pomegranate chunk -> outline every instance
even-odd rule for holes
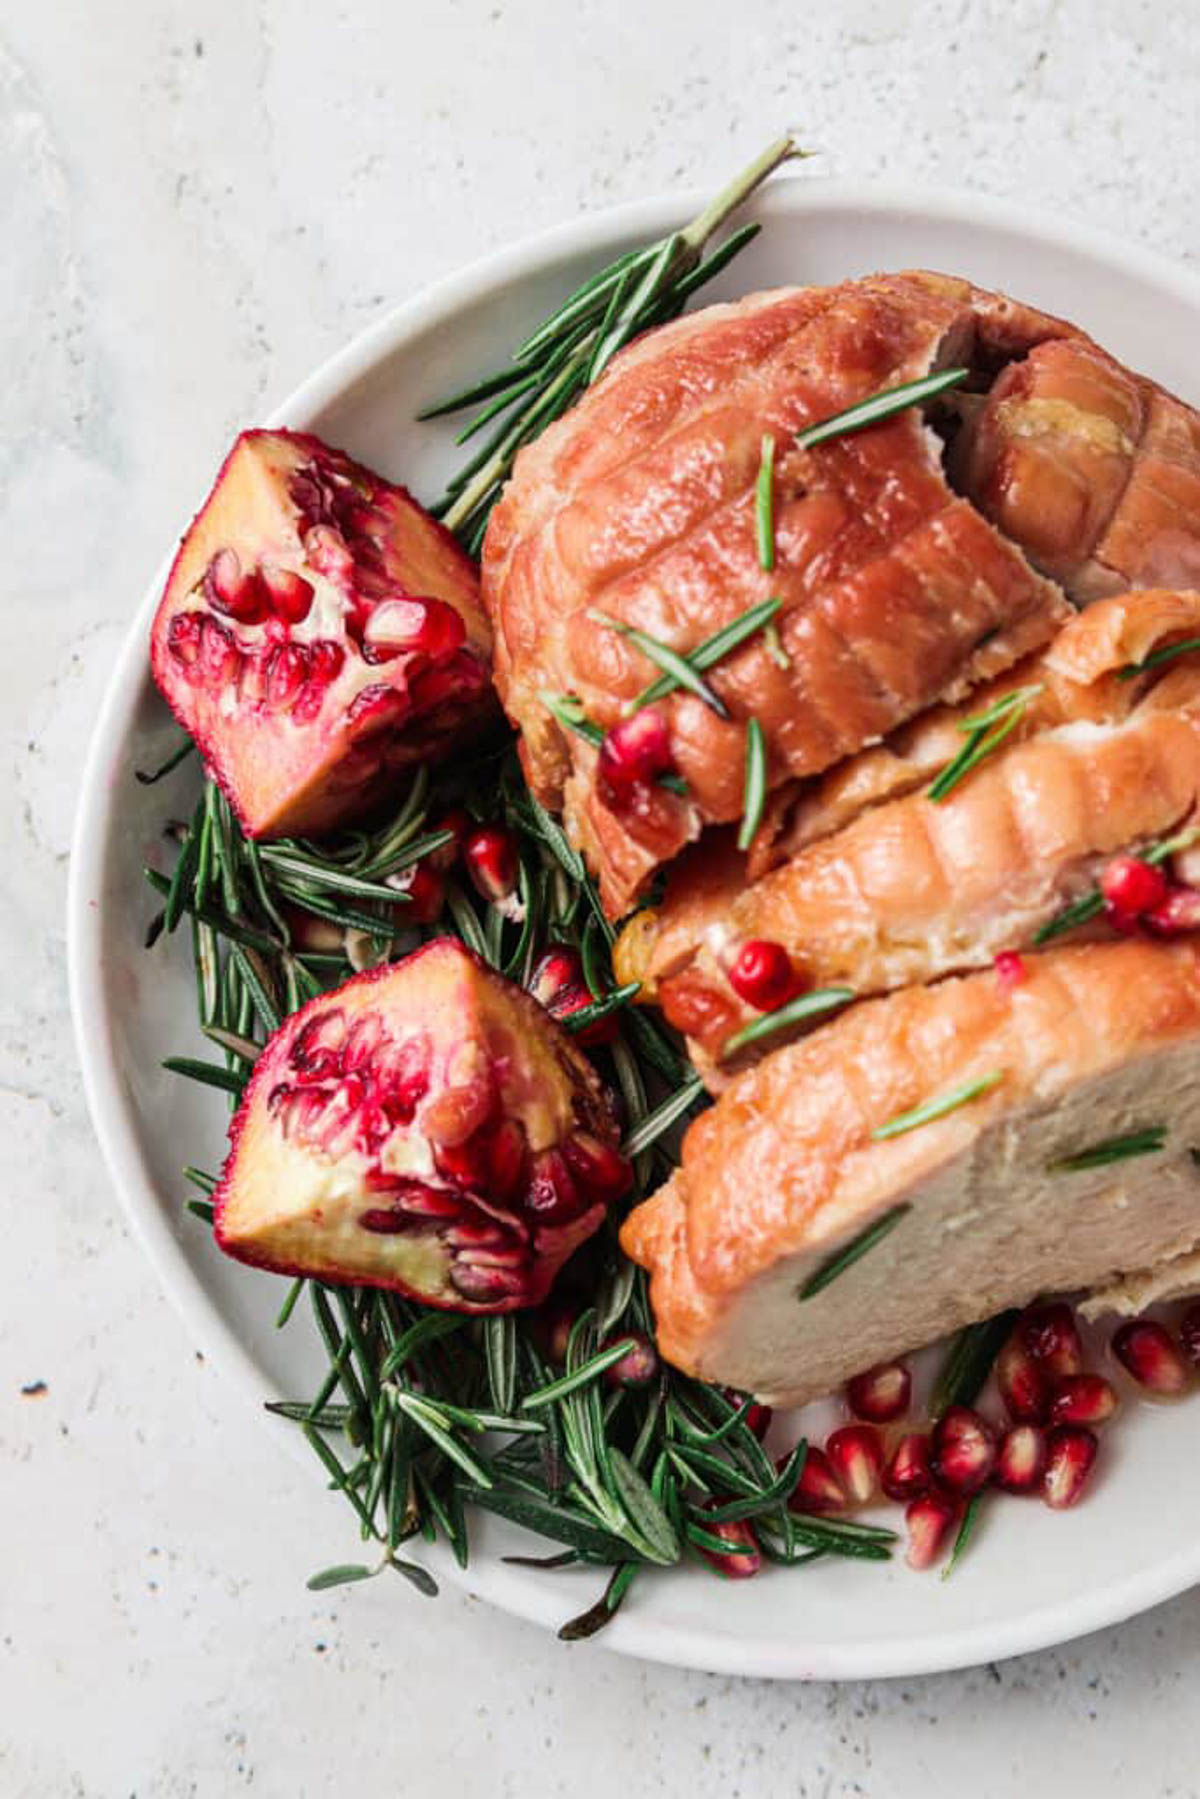
[[[338,1281],[391,1288],[445,1309],[494,1313],[541,1303],[566,1257],[598,1228],[612,1199],[629,1184],[629,1166],[620,1154],[614,1103],[584,1055],[528,995],[489,970],[455,939],[440,937],[398,963],[370,970],[290,1016],[263,1049],[232,1126],[230,1152],[215,1198],[216,1241],[228,1254],[256,1265]]]
[[[826,1455],[852,1502],[861,1505],[868,1504],[877,1494],[883,1469],[884,1458],[882,1442],[877,1431],[870,1424],[847,1425],[832,1433],[826,1444]]]
[[[1047,1444],[1047,1459],[1042,1491],[1045,1502],[1053,1509],[1065,1509],[1075,1504],[1081,1496],[1094,1464],[1098,1450],[1098,1440],[1091,1430],[1079,1425],[1062,1425],[1051,1431]]]
[[[873,1423],[889,1423],[902,1416],[908,1410],[911,1394],[911,1374],[903,1363],[884,1363],[875,1366],[849,1381],[846,1388],[847,1403],[855,1416]]]
[[[398,768],[429,757],[478,726],[489,711],[490,632],[480,603],[476,570],[449,534],[404,491],[307,433],[254,430],[238,437],[204,506],[183,538],[152,628],[151,661],[155,680],[180,722],[190,732],[249,835],[266,837],[326,830],[378,801]]]
[[[991,1427],[977,1412],[967,1406],[953,1406],[948,1408],[935,1426],[932,1442],[932,1466],[939,1480],[955,1493],[969,1495],[979,1490],[986,1482],[994,1464],[996,1455],[995,1437]]]
[[[1175,1397],[1188,1387],[1190,1380],[1188,1367],[1176,1343],[1163,1325],[1152,1319],[1136,1319],[1122,1326],[1115,1334],[1112,1344],[1114,1354],[1138,1384],[1160,1397]]]
[[[1016,1425],[1001,1437],[992,1478],[994,1483],[1005,1491],[1015,1494],[1027,1494],[1035,1491],[1041,1486],[1047,1463],[1047,1446],[1045,1433],[1038,1426],[1026,1423]]]
[[[924,1570],[936,1562],[944,1550],[951,1530],[958,1518],[958,1506],[956,1502],[940,1494],[932,1492],[910,1501],[905,1514],[909,1538],[906,1559],[909,1566],[915,1570]]]

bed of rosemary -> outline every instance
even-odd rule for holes
[[[584,1564],[607,1572],[595,1604],[561,1628],[563,1637],[587,1636],[611,1619],[641,1569],[670,1566],[707,1549],[724,1557],[738,1552],[712,1526],[747,1520],[766,1559],[795,1568],[829,1556],[885,1561],[895,1533],[863,1522],[794,1515],[786,1504],[803,1468],[802,1441],[777,1466],[747,1424],[748,1402],[662,1366],[649,1387],[612,1389],[601,1377],[629,1344],[623,1333],[653,1334],[643,1276],[619,1251],[616,1216],[574,1259],[562,1283],[578,1311],[563,1365],[550,1366],[537,1316],[520,1312],[486,1319],[436,1310],[382,1291],[297,1279],[285,1291],[278,1328],[315,1328],[328,1365],[315,1393],[286,1396],[270,1406],[303,1433],[330,1485],[345,1495],[370,1557],[325,1568],[308,1582],[316,1590],[395,1569],[426,1594],[437,1590],[426,1568],[403,1552],[413,1539],[444,1540],[462,1567],[469,1563],[472,1511],[484,1510],[528,1529],[555,1547],[532,1564],[549,1569]],[[256,844],[243,836],[223,795],[207,782],[191,819],[168,827],[178,851],[171,875],[146,870],[161,903],[147,937],[190,929],[200,1025],[215,1047],[213,1059],[171,1058],[174,1071],[227,1091],[234,1106],[259,1046],[287,1014],[369,963],[404,953],[423,937],[453,932],[508,977],[521,982],[547,942],[577,946],[596,1005],[570,1022],[577,1029],[602,1011],[616,1014],[616,1040],[591,1052],[622,1102],[636,1177],[631,1203],[655,1189],[674,1164],[680,1132],[704,1098],[675,1034],[631,1005],[631,990],[616,988],[609,957],[613,934],[581,859],[526,788],[508,737],[461,769],[417,770],[390,817],[327,841]],[[706,251],[729,215],[781,162],[804,153],[786,138],[765,150],[687,229],[622,258],[578,288],[499,371],[425,415],[481,406],[458,440],[494,428],[436,508],[473,553],[518,448],[563,411],[632,335],[671,316],[757,232],[748,224]],[[404,899],[387,881],[444,841],[428,824],[449,804],[463,804],[481,820],[504,820],[520,842],[522,919],[516,923],[453,880],[436,926],[395,928]],[[1002,1319],[962,1333],[945,1368],[934,1406],[973,1399],[1008,1326]],[[341,934],[338,950],[316,954],[294,940],[296,912],[318,917]],[[770,568],[769,470],[759,502],[764,567]],[[216,1177],[193,1167],[187,1177],[207,1196]],[[212,1221],[208,1197],[187,1202],[203,1221]],[[870,422],[872,402],[841,428]],[[883,410],[907,402],[898,391]]]

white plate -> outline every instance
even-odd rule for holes
[[[1200,1411],[1134,1406],[1105,1444],[1104,1473],[1087,1504],[1065,1516],[1035,1504],[998,1504],[950,1583],[911,1573],[903,1566],[830,1561],[729,1586],[694,1568],[643,1578],[600,1642],[626,1653],[714,1671],[786,1678],[871,1677],[940,1670],[1045,1646],[1130,1615],[1200,1580],[1200,1532],[1193,1498],[1200,1485]],[[145,643],[166,565],[138,613],[114,674],[87,762],[71,866],[69,941],[73,1008],[91,1113],[110,1171],[163,1282],[197,1339],[254,1400],[312,1392],[318,1363],[300,1320],[280,1334],[272,1327],[284,1283],[224,1260],[182,1205],[181,1163],[215,1164],[226,1121],[220,1098],[160,1070],[163,1055],[200,1048],[185,932],[147,954],[140,943],[153,907],[140,867],[159,855],[162,817],[187,806],[199,780],[193,763],[153,789],[136,785],[131,770],[157,762],[173,731],[148,677]],[[768,228],[713,289],[716,298],[783,283],[826,282],[873,270],[919,265],[957,272],[1077,320],[1126,361],[1197,402],[1200,280],[1146,252],[1085,229],[980,197],[801,178],[777,181],[754,209]],[[455,461],[449,430],[413,423],[418,407],[494,365],[559,295],[606,260],[690,217],[703,197],[679,195],[590,216],[491,257],[400,307],[320,370],[268,421],[312,429],[431,497]],[[438,1574],[515,1613],[553,1628],[590,1603],[600,1583],[596,1572],[537,1573],[504,1565],[500,1553],[528,1540],[489,1519],[480,1521],[471,1569],[462,1576],[444,1553],[429,1556]],[[280,1481],[318,1478],[301,1444],[306,1463]],[[290,1443],[288,1427],[263,1420]]]

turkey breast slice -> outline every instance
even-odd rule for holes
[[[808,1039],[781,1049],[741,1075],[686,1134],[681,1166],[666,1185],[629,1215],[620,1236],[627,1253],[648,1270],[660,1350],[689,1374],[789,1405],[828,1392],[862,1369],[1049,1291],[1116,1287],[1124,1275],[1186,1256],[1200,1247],[1200,1177],[1190,1152],[1200,1141],[1200,960],[1195,946],[1126,941],[1052,950],[1029,958],[1025,981],[1008,987],[989,971],[861,1003]],[[1074,1171],[1063,1163],[1118,1136],[1160,1129],[1162,1150]],[[806,1286],[828,1261],[886,1218],[893,1228],[819,1291],[804,1297]],[[986,1090],[927,1122],[881,1140],[876,1133],[907,1113],[994,1078]]]

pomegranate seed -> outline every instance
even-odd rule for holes
[[[1157,934],[1170,937],[1200,928],[1200,890],[1188,887],[1172,887],[1161,903],[1145,915],[1143,922]]]
[[[1119,1402],[1116,1390],[1110,1382],[1101,1376],[1090,1373],[1066,1377],[1057,1387],[1050,1405],[1049,1417],[1052,1425],[1071,1424],[1093,1425],[1105,1422],[1115,1413]]]
[[[899,1439],[884,1469],[881,1482],[884,1493],[893,1500],[904,1502],[925,1493],[932,1485],[929,1438],[921,1433],[907,1433]]]
[[[1027,975],[1027,968],[1023,957],[1016,951],[1004,951],[995,956],[993,966],[998,981],[1001,987],[1010,990],[1024,981]]]
[[[940,1558],[950,1532],[958,1517],[958,1506],[954,1501],[940,1494],[930,1493],[912,1500],[907,1507],[905,1516],[908,1535],[907,1564],[913,1570],[925,1570]]]
[[[1020,1423],[1006,1432],[1000,1441],[992,1477],[995,1484],[1010,1493],[1023,1494],[1031,1492],[1040,1487],[1046,1467],[1047,1449],[1045,1432],[1034,1424]]]
[[[1065,1509],[1078,1502],[1097,1456],[1098,1440],[1092,1431],[1083,1426],[1068,1424],[1056,1427],[1049,1435],[1047,1443],[1047,1460],[1042,1492],[1045,1503],[1054,1509]]]
[[[1189,1360],[1195,1365],[1200,1365],[1200,1303],[1190,1305],[1180,1321],[1180,1337],[1183,1348]]]
[[[664,715],[653,706],[646,706],[618,723],[607,732],[600,746],[598,764],[601,778],[615,793],[626,794],[634,787],[648,783],[671,768],[672,762],[669,726]]]
[[[997,1358],[995,1370],[999,1391],[1009,1415],[1014,1422],[1039,1423],[1045,1420],[1050,1395],[1048,1379],[1041,1365],[1034,1359],[1019,1333],[1013,1335],[1003,1347]]]
[[[314,592],[312,584],[299,574],[264,562],[259,568],[259,577],[269,599],[271,608],[277,617],[290,624],[300,623],[307,615],[311,608]]]
[[[752,940],[743,944],[729,971],[728,979],[736,994],[747,1004],[760,1011],[773,1011],[796,995],[802,983],[785,949],[778,943],[767,940]]]
[[[492,1132],[486,1146],[487,1192],[493,1199],[503,1201],[510,1199],[522,1184],[526,1172],[527,1142],[525,1130],[518,1119],[509,1118],[501,1121]]]
[[[582,1208],[576,1186],[563,1155],[557,1149],[546,1149],[536,1157],[524,1201],[525,1208],[540,1222],[557,1222],[562,1219],[576,1216]]]
[[[427,859],[413,864],[392,878],[388,883],[407,898],[400,914],[401,923],[431,924],[442,914],[445,898],[445,878]]]
[[[463,850],[465,864],[477,891],[492,904],[500,905],[514,893],[517,883],[519,860],[515,841],[511,833],[500,825],[487,825],[475,828],[466,839]]]
[[[462,854],[467,839],[475,827],[475,822],[462,807],[451,807],[430,828],[434,832],[449,831],[453,833],[451,840],[430,853],[425,860],[440,872],[447,873],[452,871]]]
[[[1152,1319],[1136,1319],[1120,1327],[1112,1341],[1113,1352],[1132,1377],[1144,1388],[1158,1396],[1177,1396],[1189,1386],[1189,1372],[1181,1352],[1163,1325]]]
[[[827,1455],[821,1449],[809,1444],[799,1480],[787,1502],[789,1509],[797,1513],[814,1514],[826,1514],[844,1511],[847,1505],[847,1495]]]
[[[829,1461],[853,1503],[866,1505],[877,1494],[884,1463],[883,1445],[877,1431],[869,1423],[843,1426],[831,1434],[825,1446]]]
[[[936,1423],[932,1439],[932,1464],[937,1477],[958,1494],[969,1495],[979,1490],[985,1483],[995,1462],[996,1450],[995,1438],[991,1426],[973,1409],[963,1406],[951,1406]]]
[[[200,672],[212,687],[226,687],[235,681],[243,662],[243,658],[230,632],[214,618],[208,616],[201,626],[198,663]]]
[[[465,640],[465,628],[462,618],[452,606],[436,598],[406,596],[402,598],[384,600],[371,611],[363,630],[364,653],[375,662],[403,654],[418,653],[440,661],[461,647]]]
[[[707,1522],[702,1526],[707,1532],[732,1546],[732,1553],[723,1554],[703,1546],[697,1546],[702,1557],[715,1571],[728,1579],[747,1579],[759,1574],[761,1563],[757,1542],[749,1525],[745,1521]]]
[[[603,1379],[611,1387],[618,1389],[647,1387],[657,1376],[660,1365],[656,1349],[649,1337],[639,1332],[623,1332],[600,1347],[608,1348],[611,1342],[629,1340],[632,1346],[623,1357],[604,1371]]]
[[[593,996],[588,989],[578,951],[567,945],[551,945],[541,955],[531,970],[528,987],[534,998],[559,1020],[565,1020],[594,1003]],[[619,1031],[615,1014],[610,1014],[577,1033],[575,1040],[585,1045],[614,1041]]]
[[[1082,1342],[1072,1309],[1065,1302],[1031,1308],[1024,1316],[1018,1327],[1022,1343],[1054,1381],[1084,1371]]]
[[[392,686],[376,684],[362,689],[351,703],[346,712],[346,723],[353,738],[360,738],[393,728],[409,716],[409,702],[405,695]]]
[[[1167,893],[1167,882],[1162,870],[1136,857],[1124,855],[1112,858],[1100,878],[1100,888],[1108,914],[1116,922],[1138,919],[1161,904]]]
[[[538,1318],[538,1333],[548,1359],[559,1366],[565,1364],[570,1335],[579,1316],[578,1309],[564,1302],[557,1301],[552,1304],[542,1308]]]
[[[204,595],[216,609],[244,624],[253,624],[261,621],[267,609],[267,596],[255,575],[243,572],[239,556],[231,547],[217,552],[209,563],[204,579]]]
[[[497,1304],[524,1293],[528,1284],[528,1269],[525,1264],[511,1268],[466,1261],[460,1258],[452,1263],[449,1272],[450,1281],[461,1296],[479,1304]]]
[[[306,650],[302,646],[290,644],[271,651],[266,663],[266,699],[268,704],[275,707],[286,707],[298,694],[308,675],[308,658]]]
[[[585,1132],[577,1132],[563,1141],[562,1153],[574,1179],[590,1196],[606,1203],[622,1196],[629,1188],[632,1178],[632,1164],[616,1149]]]
[[[345,651],[341,645],[330,639],[317,639],[309,645],[310,681],[316,686],[328,686],[339,674],[345,662]]]
[[[911,1395],[911,1375],[905,1364],[895,1362],[879,1364],[850,1380],[846,1387],[846,1398],[852,1412],[858,1417],[874,1423],[890,1423],[907,1412]]]

